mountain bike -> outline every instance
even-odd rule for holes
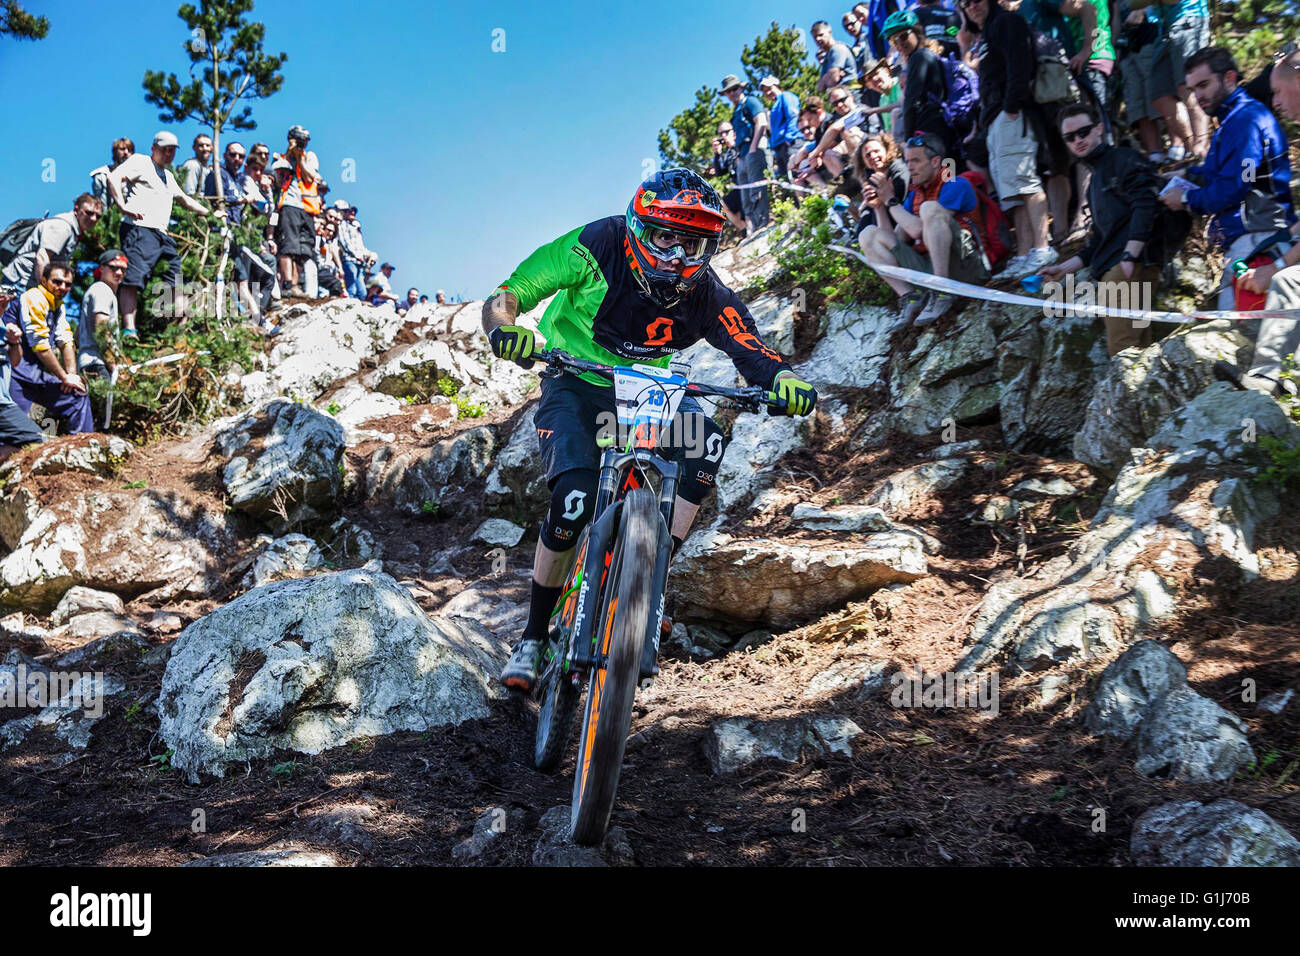
[[[538,705],[534,765],[541,771],[555,771],[566,754],[584,684],[587,690],[578,746],[571,807],[571,839],[582,845],[602,841],[614,803],[637,687],[658,673],[657,661],[672,540],[670,536],[680,465],[662,456],[661,443],[684,395],[705,397],[745,411],[784,410],[773,394],[760,387],[717,387],[688,381],[689,366],[673,365],[669,370],[643,365],[618,367],[577,359],[557,349],[537,353],[548,367],[543,376],[595,372],[614,382],[618,433],[597,435],[597,446],[603,448],[593,517],[577,542],[573,567],[560,595],[533,695]]]

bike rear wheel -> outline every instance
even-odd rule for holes
[[[571,812],[571,837],[578,844],[596,844],[603,838],[615,798],[638,682],[644,638],[656,596],[652,594],[655,552],[662,523],[655,494],[644,488],[631,490],[623,501],[619,528],[598,617],[597,663],[591,673],[576,767]]]

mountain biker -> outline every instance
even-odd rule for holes
[[[624,216],[605,217],[575,229],[531,253],[484,304],[482,322],[496,356],[525,364],[538,351],[533,331],[514,323],[516,316],[556,292],[539,325],[547,345],[586,360],[622,367],[637,362],[666,368],[673,354],[704,338],[729,355],[746,382],[775,392],[789,415],[811,414],[818,394],[760,339],[746,305],[708,268],[726,220],[718,195],[700,176],[683,168],[662,171],[640,183]],[[499,678],[505,686],[528,692],[535,682],[538,659],[581,532],[592,516],[598,481],[597,416],[614,416],[613,386],[601,375],[545,377],[534,421],[551,497],[536,549],[528,620],[519,641]],[[670,433],[666,456],[683,464],[671,532],[675,548],[686,537],[693,519],[715,479],[724,448],[722,432],[692,397],[686,396]],[[672,436],[703,437],[688,443]]]

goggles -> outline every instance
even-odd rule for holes
[[[718,239],[683,233],[653,224],[640,223],[636,231],[637,236],[653,255],[663,260],[681,259],[686,265],[698,265],[707,261],[718,249]]]

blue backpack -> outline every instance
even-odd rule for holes
[[[966,64],[954,56],[940,57],[944,69],[947,97],[940,105],[946,122],[960,140],[964,138],[973,127],[979,100],[979,88],[978,75]]]

